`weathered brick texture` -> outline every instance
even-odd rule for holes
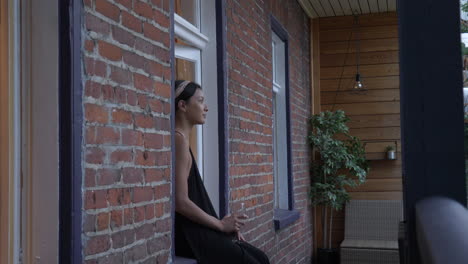
[[[310,112],[310,28],[308,18],[296,1],[282,0],[263,0],[247,1],[227,0],[227,36],[229,108],[229,137],[230,154],[229,158],[230,192],[231,205],[234,210],[239,207],[240,201],[245,202],[250,219],[246,226],[245,236],[248,240],[265,251],[271,259],[272,263],[309,263],[312,252],[312,231],[311,208],[308,200],[309,172],[309,150],[307,142],[307,122]],[[272,95],[271,25],[270,14],[274,15],[289,33],[289,67],[292,155],[292,165],[294,188],[295,209],[300,211],[301,217],[295,224],[276,232],[273,227],[274,191],[273,178]]]
[[[84,0],[82,61],[83,67],[83,108],[84,114],[83,143],[83,254],[85,263],[166,263],[171,261],[171,166],[170,101],[171,89],[169,0]],[[310,263],[312,247],[312,229],[310,205],[308,201],[309,171],[309,151],[307,141],[307,120],[310,110],[309,22],[296,1],[279,0],[251,1],[226,0],[227,28],[229,127],[229,166],[231,207],[235,210],[243,200],[246,204],[247,212],[251,217],[245,228],[245,237],[269,255],[273,263]],[[301,217],[295,224],[276,232],[273,227],[273,182],[271,36],[270,14],[274,15],[287,30],[289,37],[289,58],[292,152],[295,208],[300,211]]]
[[[170,261],[171,243],[171,189],[170,80],[171,76],[170,59],[170,31],[169,0],[84,0],[82,38],[83,85],[84,89],[83,98],[84,123],[83,132],[83,255],[85,263],[166,263]]]

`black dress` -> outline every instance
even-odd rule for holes
[[[236,241],[231,240],[233,237],[227,234],[196,223],[192,221],[177,212],[175,218],[175,254],[179,256],[196,259],[199,264],[269,264],[269,259],[262,251],[251,245],[246,242]],[[208,214],[219,219],[215,211],[207,193],[200,175],[195,161],[191,150],[192,164],[188,180],[188,196],[193,202]]]

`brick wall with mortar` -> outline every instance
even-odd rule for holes
[[[309,149],[307,141],[307,122],[310,112],[310,25],[306,15],[296,1],[282,0],[265,0],[247,1],[227,0],[227,39],[228,69],[230,154],[229,158],[230,190],[231,207],[235,210],[240,207],[240,201],[245,203],[250,219],[245,228],[245,237],[255,245],[264,250],[270,257],[273,263],[310,263],[312,252],[312,228],[311,207],[308,201],[309,171]],[[289,67],[292,155],[292,169],[293,173],[295,209],[300,210],[301,218],[291,226],[276,232],[272,222],[274,205],[272,126],[272,94],[271,27],[270,14],[274,15],[287,31],[289,36]]]
[[[83,29],[84,144],[83,185],[83,254],[86,263],[119,263],[126,262],[165,263],[169,261],[171,236],[170,165],[170,99],[169,0],[84,0]],[[307,117],[310,111],[309,92],[309,26],[307,18],[296,1],[262,1],[242,2],[227,0],[229,80],[230,167],[231,207],[236,208],[241,200],[245,202],[252,220],[247,224],[245,234],[248,240],[266,251],[273,263],[310,263],[312,244],[310,208],[307,197],[308,177]],[[293,167],[295,208],[301,212],[301,218],[294,224],[278,232],[273,229],[273,172],[272,153],[271,26],[269,17],[272,12],[289,33],[290,90]]]
[[[171,166],[170,101],[171,88],[169,0],[84,0],[82,33],[83,95],[84,124],[83,129],[83,238],[83,257],[85,263],[166,263],[170,260],[171,240]]]

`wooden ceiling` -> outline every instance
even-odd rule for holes
[[[375,13],[395,12],[397,8],[396,7],[396,0],[298,0],[302,7],[310,18],[329,17],[338,16],[359,15]]]

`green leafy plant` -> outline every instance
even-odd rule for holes
[[[333,112],[327,111],[314,115],[310,118],[311,130],[309,136],[309,141],[314,151],[318,153],[319,158],[315,159],[312,165],[312,183],[310,197],[313,205],[323,205],[322,221],[323,239],[323,248],[331,248],[331,241],[333,218],[333,210],[341,210],[343,206],[350,198],[349,194],[345,187],[354,187],[365,182],[368,169],[368,163],[365,157],[365,151],[363,145],[359,139],[349,134],[349,129],[345,123],[350,120],[341,109]],[[330,210],[330,216],[328,220],[327,211]]]
[[[385,148],[385,152],[388,152],[395,151],[395,147],[391,145],[390,145]]]
[[[460,33],[468,33],[468,28],[467,21],[461,19],[460,28]],[[463,12],[468,13],[468,2],[466,2],[460,5],[462,13]]]
[[[464,43],[462,41],[461,43],[461,52],[462,58],[464,55],[468,55],[468,49]],[[464,33],[468,33],[468,32],[464,32]]]
[[[462,11],[464,12],[468,12],[468,2],[466,2],[460,5]]]

